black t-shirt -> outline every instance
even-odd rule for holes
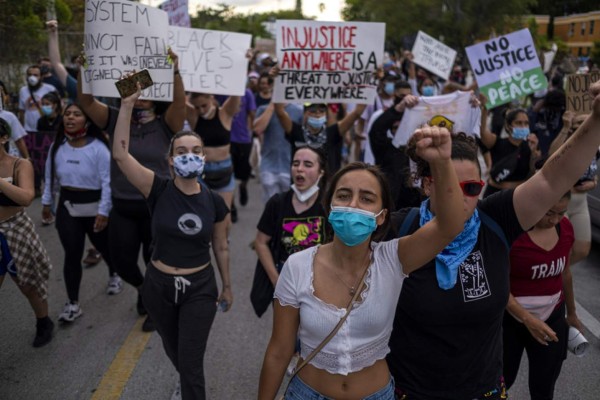
[[[292,130],[290,134],[285,137],[290,141],[292,150],[292,157],[297,147],[305,144],[309,144],[315,146],[324,146],[324,153],[327,158],[328,174],[334,174],[341,166],[341,153],[343,141],[339,129],[338,123],[329,126],[323,131],[316,135],[312,135],[307,132],[302,125],[296,123],[292,123]]]
[[[283,197],[283,208],[280,203],[281,196],[275,195],[269,199],[257,226],[258,230],[273,238],[278,236],[280,237],[279,252],[279,260],[273,260],[283,265],[290,255],[305,249],[325,242],[326,228],[326,214],[319,197],[312,207],[298,214],[295,210],[292,204],[293,191],[289,190]],[[277,215],[281,212],[281,216]]]
[[[527,141],[523,140],[518,147],[518,152],[516,166],[503,181],[522,181],[527,179],[530,174],[530,170],[531,150]],[[517,152],[517,146],[513,145],[508,138],[502,138],[498,137],[494,145],[490,150],[492,161],[492,167],[506,157],[514,157],[513,153]]]
[[[502,322],[509,295],[509,254],[506,246],[498,235],[482,222],[474,250],[460,266],[457,282],[453,289],[442,290],[437,284],[435,260],[413,272],[404,281],[396,312],[387,361],[397,386],[407,393],[411,399],[441,399],[454,400],[473,399],[493,389],[502,375]],[[499,225],[510,245],[522,232],[513,205],[513,189],[496,193],[479,202],[478,209],[484,212]],[[392,228],[395,236],[408,210],[404,209],[392,214]],[[420,223],[417,215],[409,232],[416,230]]]
[[[256,93],[255,96],[255,100],[256,106],[257,108],[263,105],[267,105],[271,102],[271,98],[264,98],[259,94],[261,93]]]
[[[172,179],[164,179],[155,174],[150,194],[146,200],[152,217],[151,225],[154,249],[151,260],[158,260],[170,266],[181,268],[194,268],[205,264],[210,261],[210,254],[209,250],[215,223],[223,221],[229,210],[222,198],[203,184],[200,193],[191,195],[184,194],[176,187]]]
[[[59,126],[63,119],[60,115],[55,118],[51,121],[47,116],[43,116],[38,120],[37,127],[37,132],[45,132],[49,133],[56,134]]]

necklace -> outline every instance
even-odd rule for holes
[[[369,256],[371,252],[369,251],[367,254],[367,262],[359,278],[355,285],[349,285],[346,283],[335,269],[333,271],[335,275],[338,279],[341,282],[347,287],[349,291],[349,295],[353,298],[356,293],[356,290],[360,283],[360,279],[362,279],[364,275],[364,269],[368,268],[371,259]]]

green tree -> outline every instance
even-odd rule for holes
[[[554,18],[560,16],[592,11],[598,9],[598,0],[542,0],[531,3],[529,9],[532,14],[549,15],[550,17],[547,34],[548,38],[552,41],[554,34]]]
[[[418,30],[422,30],[434,37],[443,39],[445,43],[460,52],[466,46],[477,40],[484,39],[495,33],[501,33],[516,28],[520,22],[520,16],[528,13],[530,4],[535,4],[535,0],[506,0],[502,1],[488,0],[346,0],[346,5],[342,13],[345,20],[386,22],[387,46],[400,48],[403,36],[415,34]]]

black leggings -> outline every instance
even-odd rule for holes
[[[155,323],[158,332],[161,337],[165,351],[180,375],[182,394],[183,399],[202,400],[206,398],[203,362],[210,329],[215,317],[218,292],[214,271],[212,265],[194,274],[179,276],[164,273],[149,263],[146,269],[146,274],[142,292],[143,301],[149,315]]]
[[[527,352],[529,363],[529,388],[531,400],[549,400],[553,398],[555,384],[560,373],[563,361],[566,357],[568,334],[568,327],[565,317],[565,307],[564,303],[556,309],[545,322],[557,334],[558,342],[548,342],[548,346],[544,346],[535,340],[527,328],[508,313],[505,313],[503,325],[504,369],[504,375],[507,387],[511,387],[517,376],[523,351]]]
[[[115,272],[110,257],[108,243],[108,227],[99,232],[94,232],[95,217],[72,217],[63,204],[67,199],[73,203],[87,203],[99,200],[99,191],[70,191],[62,189],[60,193],[56,216],[56,226],[61,244],[64,250],[64,267],[63,271],[65,283],[69,300],[75,302],[79,300],[79,290],[82,277],[82,266],[81,262],[83,255],[85,244],[85,238],[86,234],[94,246],[102,255],[111,275]]]
[[[110,213],[109,236],[109,245],[111,249],[112,259],[113,264],[120,277],[126,282],[137,288],[142,285],[144,279],[139,267],[138,262],[140,247],[142,245],[142,255],[146,264],[150,261],[152,236],[151,235],[151,217],[145,200],[122,200],[113,198],[113,207]]]

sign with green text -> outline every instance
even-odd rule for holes
[[[531,35],[528,29],[518,31],[467,47],[466,52],[480,90],[487,98],[486,108],[490,109],[547,88],[548,83],[540,64]]]

